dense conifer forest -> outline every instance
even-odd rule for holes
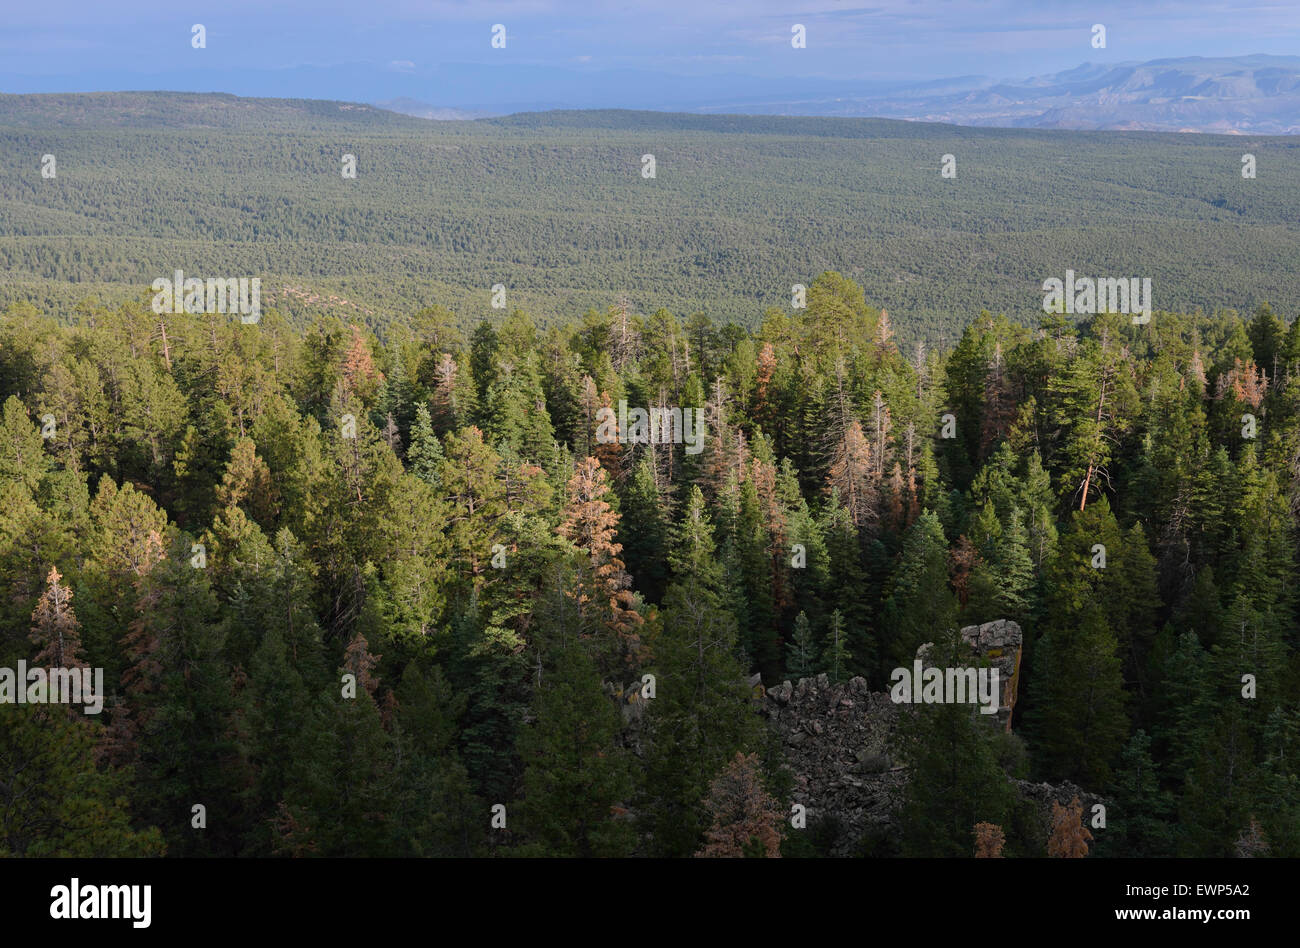
[[[1151,278],[1157,309],[1251,312],[1265,300],[1289,315],[1300,308],[1300,142],[1288,137],[970,128],[906,121],[610,111],[545,112],[474,121],[426,121],[352,103],[170,93],[0,95],[0,273],[0,307],[22,300],[65,320],[88,293],[114,306],[178,267],[195,276],[259,276],[266,301],[297,321],[333,314],[376,332],[425,306],[445,305],[463,319],[462,331],[491,315],[489,288],[498,283],[542,325],[561,324],[624,293],[637,308],[757,327],[768,307],[790,307],[792,285],[828,270],[842,272],[898,318],[899,341],[948,348],[981,308],[1036,326],[1043,280],[1071,268],[1081,275]],[[1258,160],[1258,177],[1242,179],[1242,155]],[[57,177],[40,176],[45,154],[57,160]],[[356,158],[355,179],[340,174],[344,154]],[[655,177],[642,177],[646,154],[655,156]],[[940,175],[945,154],[953,157],[954,178]]]
[[[1019,697],[1009,733],[956,705],[919,705],[907,712],[905,764],[911,773],[896,834],[863,843],[859,855],[1142,856],[1300,855],[1300,644],[1295,587],[1300,476],[1300,323],[1263,303],[1248,316],[1157,311],[1144,326],[1118,315],[1022,322],[975,311],[939,346],[895,335],[891,315],[850,277],[804,271],[807,308],[755,307],[745,325],[612,300],[543,321],[518,308],[480,320],[438,304],[394,312],[381,334],[348,311],[295,324],[271,307],[253,325],[224,314],[155,314],[147,296],[58,310],[16,300],[0,314],[0,663],[103,667],[108,697],[99,716],[56,705],[0,704],[0,855],[557,856],[825,855],[837,830],[811,813],[806,831],[790,826],[791,773],[756,708],[753,685],[818,675],[887,690],[890,671],[960,626],[1011,618],[1025,630]],[[1044,836],[1027,816],[1015,779],[1072,783],[1109,801],[1107,829]],[[701,412],[703,447],[601,437],[600,420],[624,405]]]

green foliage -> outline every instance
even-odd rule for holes
[[[155,314],[137,297],[110,308],[92,299],[46,317],[22,302],[0,314],[0,667],[34,659],[33,612],[54,567],[73,596],[86,663],[106,670],[108,721],[64,728],[64,717],[9,716],[0,765],[36,768],[50,792],[14,805],[1,844],[11,853],[235,855],[691,855],[705,843],[708,787],[736,754],[762,753],[763,779],[784,812],[795,785],[749,686],[817,675],[882,682],[924,642],[948,643],[961,624],[1010,617],[1025,631],[1013,734],[998,733],[966,708],[923,706],[901,715],[898,755],[911,769],[900,833],[869,831],[854,851],[968,856],[975,821],[1003,826],[1009,856],[1042,853],[1041,822],[1008,779],[1072,780],[1112,801],[1099,855],[1226,855],[1244,847],[1296,855],[1297,775],[1296,457],[1300,456],[1300,332],[1271,313],[1159,314],[1145,327],[1103,316],[1074,325],[1050,316],[1034,331],[986,313],[976,317],[950,350],[899,347],[902,331],[926,336],[937,323],[887,317],[853,279],[833,271],[809,280],[808,311],[743,309],[757,329],[717,322],[724,305],[683,318],[594,298],[584,317],[572,298],[555,308],[573,321],[535,324],[523,282],[504,320],[484,310],[483,273],[471,306],[422,282],[442,303],[406,306],[412,328],[384,327],[337,300],[321,318],[288,320],[269,305],[259,325],[205,315]],[[547,140],[582,164],[635,138],[638,121],[777,169],[713,119],[565,117]],[[699,408],[709,428],[704,448],[596,442],[596,409],[619,402]],[[446,155],[457,168],[505,140],[536,160],[536,128],[521,120],[437,128],[466,149]],[[786,836],[787,855],[844,851],[834,817],[813,815],[807,845]],[[477,252],[513,210],[438,233]],[[417,195],[391,218],[394,240],[428,232]],[[867,123],[857,144],[870,150],[881,128],[928,149],[936,132]],[[846,168],[840,124],[798,126],[825,139],[824,161]],[[700,260],[711,274],[760,272],[763,259]],[[744,119],[753,132],[798,150],[776,132],[785,120]],[[373,130],[406,158],[405,124]],[[489,806],[502,802],[511,814],[506,832],[489,829]],[[202,132],[182,128],[158,143],[165,155]],[[1260,423],[1256,439],[1243,438],[1238,420],[1248,407]],[[447,205],[445,224],[478,199],[461,195]],[[190,827],[192,805],[207,807],[208,829]],[[639,698],[642,672],[656,676],[655,697]],[[364,306],[386,307],[358,276]],[[704,280],[692,301],[728,292]],[[957,416],[957,438],[940,435],[947,412]],[[343,696],[341,675],[358,674],[356,695]],[[75,836],[92,812],[103,833]],[[373,225],[347,212],[340,232]],[[554,170],[534,190],[560,186]]]
[[[555,666],[544,670],[534,705],[535,724],[521,732],[518,751],[525,765],[518,825],[528,842],[523,851],[547,856],[606,857],[629,855],[636,839],[625,804],[631,798],[632,784],[628,753],[616,742],[621,724],[619,711],[606,695],[594,662],[576,642],[555,652]]]
[[[901,743],[909,766],[909,778],[902,808],[903,855],[915,857],[966,857],[971,853],[970,831],[978,821],[1004,825],[1013,807],[1014,790],[997,762],[994,749],[994,732],[966,706],[954,704],[919,705],[900,722]]]
[[[67,857],[84,858],[160,856],[164,851],[163,838],[156,828],[140,832],[132,827],[121,774],[96,768],[93,753],[97,727],[81,717],[81,710],[47,706],[0,704],[0,786],[4,805],[0,809],[0,857]]]
[[[391,312],[447,307],[462,315],[465,334],[490,310],[488,288],[499,281],[509,288],[508,302],[535,314],[606,309],[612,283],[641,306],[755,325],[767,307],[788,307],[791,282],[810,284],[825,260],[872,261],[844,275],[906,317],[896,322],[901,341],[956,339],[962,315],[987,307],[1031,323],[1040,315],[1044,277],[1064,277],[1062,260],[1089,260],[1092,274],[1128,274],[1140,258],[1166,308],[1211,310],[1225,300],[1270,301],[1290,313],[1300,299],[1293,271],[1300,203],[1293,190],[1297,159],[1281,138],[1271,152],[1274,172],[1234,192],[1230,209],[1204,199],[1223,190],[1221,137],[1069,132],[1071,161],[1060,162],[1060,133],[868,119],[680,115],[623,111],[553,112],[465,122],[429,122],[358,105],[173,93],[105,93],[80,96],[7,96],[0,104],[0,165],[22,167],[34,133],[75,175],[61,175],[57,189],[12,176],[0,183],[0,199],[9,210],[0,226],[0,266],[8,276],[0,304],[21,298],[67,314],[88,292],[119,303],[174,270],[181,244],[196,276],[256,274],[274,307],[301,320],[330,309],[378,330]],[[631,187],[648,134],[673,161],[650,187]],[[952,151],[978,170],[954,190],[935,173],[936,156]],[[339,139],[365,157],[358,181],[339,177]],[[1250,255],[1236,254],[1243,219],[1253,223]],[[627,221],[636,221],[635,264],[629,264]],[[833,312],[838,295],[808,303]],[[1232,261],[1212,270],[1192,263],[1209,259]],[[438,157],[437,174],[428,174],[430,148]],[[817,208],[816,214],[790,214],[791,207]]]
[[[847,650],[847,637],[843,617],[838,610],[832,613],[824,639],[820,663],[832,683],[837,684],[848,678],[849,664],[852,657]]]
[[[810,621],[805,613],[801,611],[795,621],[793,632],[787,645],[787,655],[786,666],[788,674],[794,681],[813,676],[818,668],[818,660]]]
[[[674,575],[663,605],[661,629],[652,641],[659,694],[651,706],[653,746],[647,760],[646,794],[651,807],[645,821],[659,854],[685,856],[698,850],[708,819],[700,806],[711,780],[735,754],[757,748],[761,725],[752,710],[744,670],[736,658],[737,635],[735,619],[724,609],[721,594],[722,572],[715,558],[712,526],[704,510],[703,494],[693,488],[668,556]]]
[[[894,666],[910,666],[918,647],[956,625],[956,601],[948,584],[947,545],[938,517],[927,510],[912,526],[904,537],[903,548],[894,575],[891,594],[885,605],[886,627],[894,630],[889,653]]]

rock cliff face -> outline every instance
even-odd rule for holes
[[[1019,624],[1009,620],[996,620],[976,626],[968,626],[961,629],[960,634],[963,641],[970,649],[972,657],[977,660],[986,660],[990,667],[998,670],[1000,687],[999,706],[995,719],[1001,729],[1010,733],[1012,715],[1017,698],[1019,683],[1019,673],[1023,636]],[[927,656],[932,646],[928,643],[918,648],[917,657],[928,667]]]
[[[794,683],[787,681],[767,689],[760,708],[783,745],[785,760],[794,777],[793,802],[807,806],[809,821],[829,818],[839,826],[831,854],[849,855],[859,851],[864,837],[893,837],[908,771],[894,756],[893,735],[900,714],[909,713],[909,706],[894,703],[887,692],[872,692],[862,677],[835,685],[824,674]],[[1002,687],[999,715],[990,717],[992,725],[1008,731],[1018,685],[1021,632],[1015,622],[1001,621],[963,628],[962,636],[977,654],[999,668]],[[1051,802],[1068,804],[1074,796],[1080,797],[1086,818],[1100,798],[1068,783],[1059,786],[1014,781],[1022,797],[1034,801],[1041,816],[1044,839],[1050,827]]]
[[[976,655],[989,661],[991,666],[998,669],[1002,690],[1000,707],[997,718],[1005,731],[1011,731],[1011,718],[1017,698],[1023,637],[1021,630],[1017,623],[1007,620],[998,620],[977,626],[964,627],[961,631],[962,638],[970,644]]]

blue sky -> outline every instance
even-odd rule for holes
[[[1087,62],[1113,62],[1176,57],[1300,53],[1300,0],[1245,0],[1241,2],[1123,2],[1076,0],[856,0],[751,0],[745,3],[702,0],[459,2],[455,0],[198,0],[81,0],[34,3],[0,0],[0,90],[43,91],[154,87],[141,78],[159,74],[182,86],[186,72],[227,74],[306,67],[364,66],[368,71],[418,72],[453,63],[506,64],[585,70],[635,69],[698,76],[727,73],[757,76],[867,80],[919,80],[970,74],[1017,78],[1059,71]],[[791,49],[789,28],[796,22],[808,27],[808,49]],[[490,27],[497,22],[507,26],[507,49],[490,48]],[[190,48],[191,24],[207,27],[207,49]],[[1107,49],[1091,48],[1091,24],[1107,26]]]

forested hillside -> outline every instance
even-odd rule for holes
[[[171,93],[0,96],[0,304],[30,300],[52,315],[68,314],[88,294],[116,305],[180,266],[192,275],[261,277],[266,299],[299,324],[340,309],[378,333],[402,315],[432,304],[449,305],[466,329],[490,315],[490,287],[499,284],[543,325],[559,324],[622,293],[641,311],[670,310],[754,327],[768,306],[790,306],[791,286],[827,269],[842,272],[898,317],[900,340],[950,346],[963,328],[956,315],[987,309],[1034,326],[1046,278],[1074,272],[1151,278],[1157,309],[1251,312],[1266,299],[1289,313],[1300,307],[1300,142],[1292,138],[978,129],[884,120],[682,115],[615,111],[538,113],[469,122],[429,122],[357,104]],[[1244,153],[1257,158],[1257,178],[1242,179]],[[341,175],[342,156],[356,156],[356,179]],[[42,178],[42,156],[55,156],[58,175]],[[941,176],[942,156],[952,154],[956,177]],[[655,156],[655,177],[642,177],[643,155]]]
[[[880,299],[843,275],[789,270],[810,285],[806,310],[753,309],[753,330],[609,303],[543,326],[523,309],[483,321],[435,305],[391,319],[381,340],[360,318],[319,317],[299,333],[274,309],[253,325],[225,315],[156,315],[138,302],[51,313],[19,301],[0,314],[0,661],[102,666],[111,697],[99,717],[56,706],[0,704],[0,855],[817,855],[829,851],[834,826],[791,827],[789,772],[755,708],[748,678],[863,677],[876,692],[927,643],[971,623],[1013,618],[1026,635],[1013,730],[1003,734],[958,704],[910,708],[905,820],[862,854],[969,855],[1002,831],[1007,856],[1045,855],[1012,780],[1070,781],[1108,800],[1108,827],[1091,831],[1093,855],[1300,855],[1300,645],[1295,588],[1300,431],[1300,329],[1264,305],[1247,318],[1157,312],[1147,325],[1105,314],[1076,326],[1052,316],[1029,328],[982,312],[952,333],[948,350],[900,343]],[[659,182],[634,180],[640,132],[597,151],[575,131],[505,149],[535,158],[536,180],[502,172],[467,124],[446,152],[390,140],[386,157],[457,162],[459,177],[490,176],[495,212],[465,219],[502,232],[536,212],[522,199],[576,164],[593,179],[571,222],[593,194],[631,216],[635,189],[675,184],[666,147]],[[167,169],[180,162],[191,190],[221,192],[211,162],[246,163],[250,181],[303,182],[309,162],[290,131],[255,163],[241,145],[196,151],[193,135],[133,140],[98,131],[97,176],[131,153],[153,170],[85,205],[70,137],[59,161],[67,220],[106,221],[88,272],[134,252],[107,225],[137,187],[168,195]],[[416,209],[445,183],[407,184],[404,215],[349,204],[323,142],[314,199],[338,204],[316,220],[299,200],[241,198],[273,216],[277,243],[386,228],[392,239],[459,239]],[[698,409],[708,432],[700,449],[601,438],[601,407]],[[715,201],[760,204],[813,246],[806,229],[846,227],[883,173],[868,173],[856,203],[768,203],[761,189],[720,188]],[[846,188],[859,159],[847,143],[772,139],[745,154],[761,164],[815,152]],[[51,197],[30,198],[3,244],[12,255],[50,245]],[[261,247],[241,214],[224,217],[187,203],[188,226],[232,247]],[[739,156],[716,131],[695,139],[696,187]],[[672,191],[642,225],[684,241],[688,189]],[[1172,190],[1185,185],[1081,140],[1080,154]],[[142,261],[171,243],[178,219],[140,220]],[[921,188],[935,147],[921,128],[904,181]],[[917,214],[962,220],[956,192],[912,205]],[[1080,198],[1096,185],[1064,166],[1052,178]],[[1231,233],[1206,210],[1198,235]],[[988,132],[968,139],[975,153],[1002,140]],[[1041,223],[1073,235],[1085,218]],[[637,716],[623,710],[654,675]],[[1185,243],[1151,249],[1195,260]],[[585,227],[619,229],[596,214]]]

